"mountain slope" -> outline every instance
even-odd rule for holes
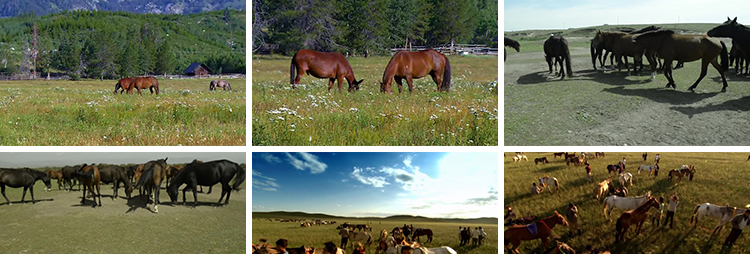
[[[33,13],[37,15],[43,15],[60,12],[67,10],[83,10],[120,11],[138,13],[173,14],[179,14],[196,13],[215,10],[232,9],[245,11],[245,0],[16,0],[14,1],[4,1],[0,2],[0,18],[11,17],[26,13]]]

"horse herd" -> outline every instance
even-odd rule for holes
[[[380,91],[386,93],[393,93],[391,88],[393,80],[397,83],[399,92],[402,92],[403,81],[405,80],[411,93],[413,90],[413,80],[430,75],[437,86],[437,92],[448,92],[451,84],[451,67],[448,58],[444,55],[432,49],[427,50],[413,52],[405,51],[400,51],[391,58],[383,74],[383,78],[380,82]],[[296,91],[302,76],[306,73],[314,77],[328,79],[328,87],[329,93],[333,88],[334,82],[338,81],[338,90],[342,92],[342,83],[345,79],[348,83],[348,92],[355,92],[360,89],[360,85],[364,80],[356,80],[351,66],[343,55],[337,52],[331,53],[319,52],[311,50],[300,50],[294,54],[291,61],[290,72],[290,82]]]
[[[115,86],[114,94],[116,95],[119,90],[122,95],[125,91],[128,94],[133,94],[133,89],[137,90],[138,94],[142,96],[141,89],[149,89],[152,95],[154,92],[158,95],[160,93],[158,80],[152,76],[148,76],[146,77],[131,77],[123,78],[118,81]],[[221,88],[225,91],[231,91],[231,87],[229,83],[225,80],[212,80],[209,84],[209,91],[217,90]]]
[[[633,57],[634,73],[643,69],[642,57],[645,56],[650,65],[651,73],[650,81],[654,79],[657,69],[662,70],[668,81],[666,87],[677,88],[673,76],[673,61],[678,61],[678,68],[682,63],[701,60],[701,72],[698,78],[688,90],[693,91],[707,73],[708,64],[711,64],[721,75],[723,86],[721,91],[725,93],[727,86],[726,78],[724,74],[729,68],[731,58],[726,46],[719,38],[732,38],[732,55],[738,62],[750,60],[750,28],[738,23],[737,18],[731,19],[727,17],[727,21],[701,35],[678,34],[671,30],[665,30],[653,25],[637,31],[598,31],[592,40],[590,47],[592,64],[596,71],[596,58],[604,69],[607,55],[611,52],[610,63],[614,68],[613,59],[617,59],[618,72],[622,69],[623,59],[629,74],[630,71],[626,57]],[[572,75],[570,53],[567,40],[561,35],[551,35],[544,43],[545,58],[549,68],[549,73],[553,73],[553,64],[556,70],[559,63],[560,70],[557,74],[561,79],[565,79],[565,69],[569,77]],[[516,41],[506,37],[505,45],[520,51],[520,44]],[[657,60],[664,59],[664,65]],[[602,53],[606,50],[603,62]],[[563,71],[563,62],[567,66]]]
[[[51,190],[51,179],[58,179],[58,189],[72,190],[77,181],[83,190],[81,205],[85,205],[87,196],[93,198],[92,207],[101,206],[101,197],[100,188],[101,184],[113,183],[113,192],[112,199],[118,198],[119,185],[123,184],[127,198],[130,199],[134,188],[139,189],[141,202],[148,207],[149,200],[153,205],[153,212],[158,214],[159,195],[162,181],[166,180],[166,190],[173,204],[177,201],[179,186],[188,185],[183,190],[183,204],[186,203],[186,190],[192,190],[194,199],[193,207],[197,206],[197,186],[212,186],[218,183],[222,184],[222,194],[217,204],[222,205],[221,201],[227,195],[223,205],[227,205],[232,190],[239,191],[239,187],[245,181],[245,170],[238,164],[228,160],[220,160],[205,162],[195,160],[183,166],[167,164],[167,158],[150,161],[146,163],[126,167],[114,165],[106,165],[86,164],[75,166],[66,166],[59,170],[48,170],[44,172],[28,168],[13,169],[7,168],[0,168],[0,187],[8,205],[12,204],[5,194],[5,186],[16,188],[24,188],[21,202],[24,202],[26,190],[30,190],[32,202],[36,203],[33,191],[33,185],[39,180],[43,181],[46,191]],[[232,186],[228,183],[234,178]]]

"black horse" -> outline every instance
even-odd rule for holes
[[[71,176],[74,173],[78,171],[81,167],[81,165],[77,165],[75,166],[64,166],[61,170],[63,174],[63,187],[66,191],[68,190],[72,190],[73,186],[75,186],[77,181],[77,179]],[[79,189],[80,191],[80,187],[79,185]]]
[[[708,31],[707,35],[711,37],[727,37],[732,38],[732,46],[733,50],[737,51],[739,54],[738,58],[747,59],[747,54],[743,54],[746,52],[750,52],[750,28],[747,27],[737,22],[737,18],[731,19],[727,16],[727,21],[716,27]],[[739,50],[734,49],[735,47]]]
[[[130,199],[133,188],[127,173],[127,169],[124,167],[112,165],[108,165],[99,167],[100,174],[100,178],[101,182],[107,184],[112,183],[114,184],[113,188],[114,192],[112,199],[118,197],[118,191],[120,183],[124,185],[127,198]]]
[[[510,47],[514,49],[518,52],[520,52],[520,46],[519,42],[507,37],[504,37],[504,46],[506,47]],[[504,61],[508,60],[507,59],[507,51],[504,47]]]
[[[11,204],[5,193],[5,187],[17,188],[24,187],[21,201],[23,204],[25,197],[26,191],[29,190],[32,198],[32,203],[36,203],[34,196],[33,186],[37,180],[42,180],[46,186],[45,190],[48,191],[51,187],[50,177],[44,172],[27,168],[20,169],[0,169],[0,189],[4,198],[9,206]]]
[[[563,61],[566,67],[568,76],[572,78],[572,71],[570,59],[570,54],[567,40],[560,35],[551,35],[544,43],[545,60],[548,64],[549,68],[549,73],[552,73],[552,59],[555,59],[555,65],[558,61],[560,64],[560,71],[557,76],[561,76],[561,79],[564,79],[565,75],[565,70],[563,70]]]
[[[188,164],[174,176],[167,191],[173,203],[177,201],[178,195],[178,188],[185,183],[187,187],[183,189],[183,204],[186,203],[186,199],[185,194],[188,189],[192,189],[194,198],[193,208],[197,205],[197,186],[212,186],[218,183],[222,183],[222,195],[217,203],[222,206],[221,201],[226,194],[225,206],[228,202],[232,190],[239,191],[239,188],[246,178],[244,169],[238,164],[228,160],[218,160],[204,163],[196,162],[195,161]],[[229,181],[235,177],[234,183],[230,187]]]

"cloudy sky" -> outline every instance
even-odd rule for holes
[[[441,218],[463,218],[496,217],[499,211],[498,198],[498,153],[252,153],[252,165],[253,211],[298,211],[356,217],[371,216],[383,217],[402,214]]]
[[[194,159],[209,161],[224,159],[230,160],[240,164],[246,162],[246,153],[176,153],[162,152],[140,153],[129,153],[125,152],[117,153],[78,153],[74,152],[68,153],[22,153],[0,152],[0,167],[10,168],[19,167],[34,167],[57,166],[98,163],[116,164],[143,163],[153,160],[168,157],[167,162],[177,164],[190,162]]]
[[[750,1],[744,0],[662,0],[656,1],[650,0],[504,0],[504,31],[512,31],[532,29],[563,29],[596,26],[607,24],[613,25],[620,24],[661,24],[684,23],[721,23],[726,21],[727,16],[738,17],[738,22],[744,24],[750,24]]]

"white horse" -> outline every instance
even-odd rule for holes
[[[546,177],[539,178],[540,183],[544,185],[539,187],[545,188],[550,191],[552,190],[551,188],[554,184],[555,190],[556,193],[559,190],[560,186],[560,185],[558,181],[555,177],[551,177],[545,176]]]
[[[368,249],[373,240],[371,235],[367,232],[358,232],[350,231],[348,237],[352,247],[353,249],[354,242],[358,242],[363,243]]]
[[[605,198],[604,203],[603,213],[611,222],[611,218],[609,216],[614,208],[615,207],[619,208],[623,210],[632,210],[638,207],[646,202],[650,196],[651,192],[649,190],[646,194],[636,197],[621,197],[614,195],[609,196]]]
[[[455,250],[450,247],[446,246],[441,246],[443,247],[432,248],[418,247],[413,249],[413,254],[458,254]],[[388,254],[400,254],[401,252],[402,245],[397,245],[395,246],[390,246],[386,252]]]
[[[522,154],[517,154],[513,157],[513,161],[516,162],[518,162],[522,160],[527,161],[528,161],[528,159],[526,155]]]
[[[656,165],[641,165],[638,170],[638,174],[642,173],[640,172],[645,170],[649,171],[649,175],[656,167]]]
[[[628,183],[628,186],[632,186],[633,185],[632,180],[633,177],[631,173],[623,173],[619,174],[619,180],[620,186],[626,186],[623,184]]]
[[[737,215],[744,213],[746,209],[734,207],[728,207],[718,206],[713,204],[707,203],[696,205],[694,213],[689,222],[694,227],[698,225],[699,220],[706,216],[718,219],[719,221],[718,225],[714,230],[712,234],[716,233],[720,233],[721,229]],[[695,223],[693,224],[693,220]]]

